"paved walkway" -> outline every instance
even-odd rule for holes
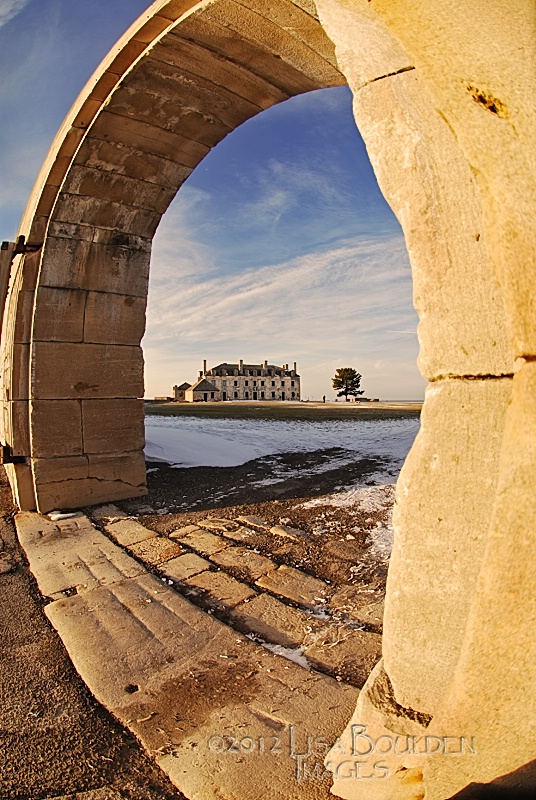
[[[94,699],[75,670],[58,636],[43,614],[43,601],[16,540],[11,514],[13,510],[5,476],[0,474],[0,796],[3,800],[41,800],[60,797],[65,800],[173,800],[182,796],[145,753],[133,736]]]
[[[255,800],[266,797],[266,784],[273,800],[328,799],[330,780],[322,768],[323,752],[343,728],[355,705],[357,692],[379,655],[378,609],[352,602],[351,587],[333,587],[316,577],[254,552],[255,534],[263,531],[285,542],[304,534],[289,526],[270,527],[262,518],[219,519],[215,516],[162,537],[111,506],[95,510],[96,528],[85,515],[54,521],[33,513],[17,516],[18,533],[47,604],[45,611],[64,643],[76,667],[95,696],[138,737],[175,784],[192,800],[228,799]]]

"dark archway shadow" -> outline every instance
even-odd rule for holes
[[[487,784],[472,783],[453,796],[448,800],[534,800],[536,796],[536,758],[512,772],[499,777]]]

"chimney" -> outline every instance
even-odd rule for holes
[[[242,372],[243,370],[243,361],[241,358],[239,361],[239,372]]]
[[[203,375],[206,375],[207,367],[206,368],[207,363],[206,359],[204,360],[203,361]]]
[[[268,363],[267,359],[266,361],[265,359],[262,364],[262,368],[265,369],[267,369]]]
[[[297,372],[297,362],[293,362],[293,371],[296,372]]]
[[[201,371],[199,371],[199,378],[202,378],[203,376],[203,372]]]

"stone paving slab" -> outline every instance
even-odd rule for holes
[[[291,540],[297,542],[307,537],[307,534],[303,531],[299,529],[293,528],[286,525],[277,525],[270,528],[270,533],[277,536]]]
[[[169,538],[175,539],[190,533],[199,531],[201,530],[198,526],[194,525],[189,525],[175,530],[169,534]]]
[[[236,542],[246,544],[250,543],[253,538],[258,535],[258,531],[255,531],[249,528],[241,526],[234,530],[224,531],[223,536]]]
[[[352,620],[368,624],[381,625],[383,621],[384,607],[384,598],[377,599],[376,593],[366,592],[351,585],[347,585],[339,588],[331,598],[329,605],[330,609],[340,612]]]
[[[210,562],[193,553],[188,553],[172,559],[161,565],[160,570],[162,574],[171,579],[183,581],[210,568]]]
[[[276,565],[270,559],[244,547],[237,547],[231,546],[211,556],[211,560],[222,567],[230,569],[238,574],[239,578],[248,581],[253,581],[270,571],[275,569]]]
[[[210,517],[202,520],[198,523],[201,527],[220,532],[228,531],[232,531],[239,527],[237,523],[231,520],[223,518],[216,518]]]
[[[237,517],[237,521],[242,522],[246,524],[246,526],[250,525],[254,527],[259,528],[269,533],[271,526],[272,528],[271,524],[262,518],[258,516],[254,515],[245,515]]]
[[[199,529],[182,536],[173,537],[178,541],[204,555],[209,556],[222,550],[231,544],[224,538],[215,534]]]
[[[129,546],[130,553],[145,562],[153,566],[157,566],[162,563],[180,555],[184,553],[184,550],[180,544],[171,541],[166,537],[155,536],[155,537],[134,544]]]
[[[311,664],[326,669],[340,677],[347,680],[360,687],[365,683],[372,669],[381,657],[381,642],[382,638],[379,634],[350,629],[343,627],[326,626],[323,635],[318,636],[317,641],[305,648],[304,654]]]
[[[201,611],[152,575],[143,573],[50,603],[44,610],[62,639],[75,666],[97,699],[137,736],[179,789],[192,800],[265,800],[268,785],[270,800],[328,800],[330,780],[297,781],[297,761],[290,754],[289,735],[291,727],[305,739],[307,735],[332,743],[353,712],[358,694],[356,690],[267,652],[217,620]],[[49,563],[38,551],[46,545],[44,536],[34,544],[25,530],[26,523],[41,528],[38,515],[19,515],[18,530],[28,545],[30,565],[40,584],[45,581]],[[271,744],[276,736],[280,744],[279,752],[241,752],[242,741]],[[85,540],[91,558],[97,559],[99,540],[79,530],[78,538]],[[58,544],[68,539],[55,534]],[[62,552],[55,552],[61,562]]]
[[[155,537],[156,533],[148,529],[136,521],[128,518],[106,524],[105,529],[119,545],[128,547],[141,541]]]
[[[383,625],[383,620],[385,609],[385,599],[383,598],[375,602],[362,607],[355,615],[353,618],[357,621],[369,625],[373,625],[379,628]]]
[[[250,587],[226,574],[218,571],[219,572],[203,572],[185,580],[184,583],[193,588],[202,590],[203,594],[213,607],[223,610],[234,607],[245,600],[252,597],[256,594]]]
[[[278,569],[263,576],[256,581],[256,585],[288,599],[304,607],[313,608],[326,603],[332,591],[328,584],[297,569],[282,564]]]
[[[268,642],[279,644],[285,647],[299,647],[314,628],[317,622],[301,611],[295,608],[287,606],[269,595],[261,594],[235,607],[231,614],[232,620],[246,630],[259,635]]]
[[[20,542],[28,557],[42,594],[48,598],[76,587],[78,592],[89,591],[97,586],[110,584],[140,575],[145,569],[93,526],[86,516],[52,522],[46,517],[30,512],[21,512],[14,518]]]

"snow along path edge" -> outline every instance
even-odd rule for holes
[[[134,733],[175,785],[192,800],[263,800],[267,784],[273,800],[328,800],[330,780],[299,781],[299,764],[288,746],[291,733],[332,744],[355,707],[358,691],[319,673],[313,673],[272,654],[198,609],[138,564],[92,525],[85,515],[53,521],[33,512],[22,512],[14,518],[18,535],[42,594],[50,600],[44,611],[62,640],[73,664],[96,698]],[[323,757],[313,753],[307,765],[311,774]],[[245,753],[235,742],[251,741],[253,749]]]

